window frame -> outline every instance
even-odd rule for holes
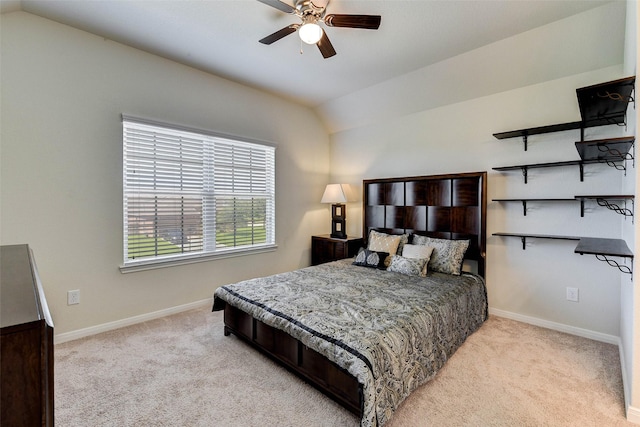
[[[123,244],[122,263],[119,268],[122,273],[126,273],[187,264],[274,251],[277,249],[276,238],[276,188],[275,184],[276,164],[275,152],[278,145],[273,143],[206,130],[178,125],[130,116],[122,114],[122,121],[122,156],[123,178],[122,185],[123,217],[122,230]],[[159,128],[168,132],[184,132],[198,135],[204,138],[210,138],[210,143],[215,145],[215,140],[219,139],[218,143],[258,146],[268,147],[264,150],[273,158],[269,167],[273,175],[271,179],[264,180],[272,186],[267,185],[268,199],[267,203],[271,203],[271,210],[267,209],[267,216],[272,215],[266,238],[267,242],[263,244],[254,244],[222,249],[217,248],[215,242],[215,230],[213,236],[205,237],[204,223],[209,220],[202,217],[203,226],[202,239],[213,239],[213,245],[202,245],[202,251],[172,255],[164,255],[134,259],[126,259],[128,250],[127,167],[126,144],[126,123]],[[203,189],[203,199],[207,197],[216,197],[216,190],[209,190],[206,197]],[[217,229],[214,224],[213,230]]]

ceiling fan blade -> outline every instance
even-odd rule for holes
[[[329,39],[325,31],[323,31],[322,37],[317,45],[321,53],[325,59],[329,58],[337,54]]]
[[[292,24],[277,31],[258,41],[263,44],[269,45],[283,38],[288,35],[293,33],[297,30],[300,25],[298,24]]]
[[[293,14],[295,13],[295,8],[285,3],[278,0],[257,0],[260,2],[267,5],[275,8],[281,11],[286,13]]]
[[[336,14],[330,14],[325,16],[324,21],[327,26],[334,27],[343,27],[369,29],[378,29],[381,22],[381,15],[358,15]]]

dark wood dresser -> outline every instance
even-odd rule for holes
[[[363,239],[359,238],[349,237],[345,239],[333,238],[328,235],[319,235],[317,236],[312,236],[312,265],[316,265],[332,261],[353,257],[358,253],[359,248],[363,246]]]
[[[1,328],[0,343],[0,373],[1,377],[0,408],[0,424],[4,426],[54,426],[54,378],[53,325],[35,263],[32,252],[27,245],[0,246],[0,324]]]

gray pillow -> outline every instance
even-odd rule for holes
[[[429,259],[423,258],[407,258],[399,255],[395,255],[391,257],[391,261],[387,271],[401,273],[401,274],[424,277],[425,267]]]
[[[429,261],[428,268],[432,271],[455,275],[460,275],[464,256],[470,244],[470,240],[456,240],[440,239],[417,235],[413,235],[413,244],[430,246],[434,248],[433,252]]]

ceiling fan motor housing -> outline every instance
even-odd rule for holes
[[[296,10],[298,15],[306,22],[316,22],[319,20],[321,20],[326,10],[326,7],[321,7],[317,6],[310,0],[296,0],[295,5]],[[313,21],[310,20],[313,19]]]

